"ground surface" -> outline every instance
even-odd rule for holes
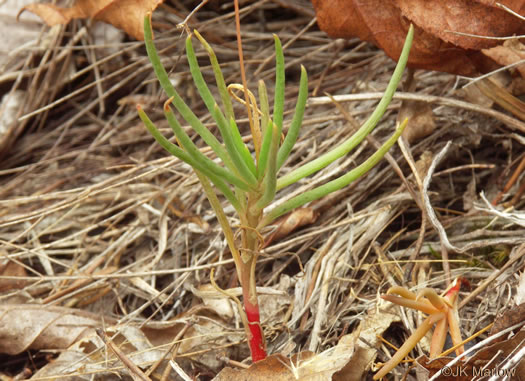
[[[227,359],[242,361],[249,356],[236,308],[210,288],[210,268],[216,267],[215,278],[222,288],[238,287],[233,265],[217,223],[190,167],[167,155],[148,134],[137,116],[135,105],[140,102],[153,120],[170,137],[161,107],[166,98],[154,78],[142,44],[95,23],[75,21],[65,28],[43,29],[45,48],[19,50],[3,68],[0,93],[13,99],[18,119],[0,137],[0,283],[3,330],[26,329],[5,337],[0,372],[8,376],[43,377],[59,374],[69,379],[127,377],[127,367],[101,349],[104,345],[93,333],[93,327],[120,327],[108,330],[134,363],[151,370],[151,379],[180,377],[159,361],[167,350],[189,374],[208,380],[227,364]],[[465,338],[491,323],[499,311],[512,304],[523,262],[525,233],[518,223],[489,214],[480,192],[493,202],[504,188],[523,158],[523,124],[511,115],[512,123],[453,103],[464,96],[464,82],[449,74],[416,71],[412,90],[423,102],[410,106],[423,113],[419,125],[436,124],[434,130],[406,145],[419,171],[416,177],[398,146],[365,177],[346,188],[307,206],[316,219],[267,245],[257,268],[263,317],[270,352],[296,353],[305,348],[318,352],[334,346],[339,338],[390,305],[381,304],[378,295],[394,285],[447,288],[447,280],[460,276],[471,282],[460,294],[461,327]],[[396,63],[372,46],[357,40],[333,40],[317,29],[309,1],[243,1],[242,29],[249,86],[255,91],[261,78],[273,94],[273,33],[277,33],[285,46],[287,83],[285,125],[292,118],[301,64],[309,71],[311,97],[299,141],[282,173],[327,151],[354,131],[353,121],[364,122],[378,101],[372,93],[384,91]],[[192,1],[167,1],[154,15],[158,48],[178,90],[205,123],[211,120],[193,86],[183,54],[185,33],[176,27],[198,3]],[[227,83],[240,83],[232,5],[210,2],[188,22],[212,44],[223,67]],[[354,168],[375,150],[371,139],[332,166],[278,194],[276,203]],[[389,311],[403,317],[378,333],[399,346],[422,317],[393,308]],[[448,142],[452,143],[432,174],[426,194],[446,234],[440,236],[431,219],[423,217],[420,186],[431,163]],[[372,135],[380,143],[393,133],[402,102],[395,99]],[[518,180],[498,201],[498,210],[511,206],[519,210],[524,207]],[[369,94],[364,100],[340,102],[340,109],[323,96]],[[65,358],[59,349],[74,344],[76,349]],[[428,94],[452,101],[424,102]],[[379,361],[388,359],[386,346],[378,350]],[[203,66],[208,64],[202,49],[197,50]],[[429,351],[424,342],[413,356]],[[204,77],[213,78],[208,66]],[[485,104],[481,110],[498,110]],[[405,181],[393,166],[397,163]]]

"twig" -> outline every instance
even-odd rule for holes
[[[193,381],[192,378],[187,375],[184,371],[175,361],[171,360],[170,359],[169,363],[171,366],[180,377],[183,378],[184,381]]]
[[[144,374],[141,369],[132,362],[117,346],[113,344],[111,340],[108,339],[105,333],[100,329],[96,329],[96,333],[102,340],[115,354],[128,369],[132,378],[136,381],[153,381],[149,377]]]
[[[510,127],[525,133],[525,123],[522,122],[505,114],[488,108],[452,98],[428,95],[407,93],[403,92],[396,92],[393,99],[400,100],[407,100],[420,101],[433,104],[439,104],[452,107],[461,108],[470,111],[489,116],[498,120]],[[379,92],[371,92],[373,93],[350,94],[334,96],[334,99],[339,102],[360,101],[365,100],[380,99],[383,94]],[[311,105],[317,105],[328,104],[332,101],[327,97],[319,97],[315,98],[310,98],[308,104]]]
[[[450,140],[443,149],[437,154],[435,156],[429,168],[426,176],[423,183],[423,198],[426,211],[431,224],[432,224],[438,233],[442,246],[449,250],[450,250],[462,253],[467,249],[465,248],[459,248],[452,245],[448,239],[447,233],[437,217],[435,212],[432,207],[428,193],[428,189],[434,172],[436,167],[446,154],[451,145]]]

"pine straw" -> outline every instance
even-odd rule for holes
[[[165,98],[153,76],[142,42],[114,43],[114,54],[106,46],[93,44],[92,27],[78,21],[60,31],[48,49],[21,52],[1,76],[3,88],[22,92],[21,118],[2,142],[0,221],[1,256],[24,267],[28,276],[15,278],[24,288],[6,290],[2,297],[3,303],[31,303],[79,308],[131,324],[169,320],[201,302],[189,291],[209,282],[210,269],[215,266],[217,282],[223,288],[236,286],[233,266],[218,225],[198,183],[188,166],[168,156],[150,137],[136,115],[134,105],[141,102],[152,119],[170,137],[161,106]],[[287,290],[295,301],[290,319],[268,328],[270,353],[293,348],[321,351],[334,345],[340,336],[351,331],[377,303],[379,295],[392,285],[446,287],[447,274],[443,270],[441,242],[437,232],[428,221],[419,245],[423,213],[388,160],[384,160],[365,177],[350,186],[310,205],[319,215],[316,222],[266,247],[257,270],[259,286],[276,287],[285,276],[293,277],[296,287]],[[460,254],[449,251],[451,277],[467,277],[473,289],[462,291],[463,299],[491,276],[497,276],[489,287],[476,292],[460,310],[463,331],[467,336],[489,324],[515,293],[518,273],[525,263],[520,257],[501,272],[505,262],[525,240],[525,230],[502,219],[495,219],[471,207],[483,190],[490,201],[500,191],[523,155],[518,120],[504,123],[495,116],[431,101],[437,127],[435,132],[409,147],[416,161],[428,150],[432,158],[451,140],[453,144],[433,175],[428,194],[452,245],[471,248]],[[273,33],[278,33],[285,47],[287,67],[286,122],[290,121],[296,96],[300,63],[309,70],[311,98],[299,141],[283,174],[321,154],[352,133],[354,128],[334,105],[315,98],[325,93],[347,95],[384,91],[395,64],[379,50],[358,40],[331,40],[312,23],[313,11],[307,0],[285,1],[244,2],[242,13],[242,33],[251,89],[256,89],[258,79],[264,79],[271,92],[273,77]],[[173,1],[155,12],[156,40],[177,87],[195,112],[215,130],[193,86],[183,54],[184,33],[174,28],[197,3]],[[233,5],[212,3],[202,8],[190,22],[215,47],[228,83],[240,82],[233,22]],[[336,163],[278,194],[275,204],[348,171],[375,150],[370,140]],[[418,71],[416,75],[417,89],[408,95],[454,100],[456,83],[453,75]],[[340,103],[359,123],[365,120],[377,102],[375,94],[365,99]],[[372,135],[381,142],[393,132],[401,102],[396,99]],[[398,146],[389,153],[417,193],[414,177]],[[404,277],[410,258],[418,254],[411,277]],[[417,315],[409,315],[404,321],[413,330]],[[208,64],[202,49],[197,49],[203,66]],[[519,186],[512,187],[504,201],[511,199]],[[238,223],[231,209],[227,209],[233,224]],[[389,338],[399,344],[399,331]],[[524,201],[518,200],[514,207],[521,210]],[[204,77],[213,78],[208,66]],[[196,358],[194,367],[203,369]],[[244,107],[237,105],[238,116]]]

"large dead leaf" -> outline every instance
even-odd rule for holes
[[[69,308],[34,305],[7,305],[0,307],[0,352],[12,355],[18,354],[29,349],[61,349],[69,347],[94,327],[101,326],[101,316],[94,314]]]
[[[41,380],[46,378],[51,379],[58,379],[70,381],[85,380],[123,380],[123,375],[128,374],[134,379],[132,366],[140,366],[145,367],[165,358],[165,349],[155,346],[139,328],[131,326],[117,328],[107,328],[103,333],[107,339],[105,343],[94,329],[65,350],[61,351],[59,356],[40,369],[33,375],[32,379]],[[128,360],[127,364],[123,362],[123,358]],[[110,350],[108,346],[115,349]]]
[[[375,44],[393,59],[398,60],[410,22],[416,26],[415,36],[408,62],[411,67],[435,70],[465,75],[473,75],[481,71],[486,71],[491,63],[480,51],[501,44],[498,40],[480,38],[462,35],[455,32],[491,37],[511,36],[525,33],[525,23],[497,6],[495,1],[487,0],[449,0],[445,1],[407,0],[312,0],[320,28],[332,37],[352,38],[357,37]],[[525,10],[525,0],[502,0],[501,3],[518,13],[523,14]]]
[[[163,0],[76,0],[75,4],[70,8],[65,8],[50,4],[35,3],[25,6],[22,10],[27,10],[38,15],[47,25],[52,26],[60,24],[64,25],[77,18],[90,18],[111,24],[117,28],[122,29],[131,36],[139,40],[144,40],[143,27],[143,23],[146,13],[153,11]]]

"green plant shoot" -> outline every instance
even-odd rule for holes
[[[405,126],[405,121],[382,146],[359,166],[338,178],[286,201],[267,212],[266,208],[271,205],[278,191],[318,171],[350,152],[373,130],[383,115],[392,98],[404,71],[413,37],[413,26],[410,27],[400,58],[383,97],[370,117],[356,133],[327,153],[279,178],[279,172],[289,156],[298,138],[308,97],[308,82],[306,70],[302,66],[295,111],[282,144],[285,84],[285,68],[283,51],[279,38],[274,34],[276,58],[276,78],[273,111],[271,116],[266,86],[263,81],[259,81],[258,93],[260,102],[248,91],[252,135],[254,146],[254,152],[245,144],[238,128],[232,104],[232,97],[240,101],[234,92],[244,87],[234,84],[227,86],[212,48],[197,31],[193,32],[208,54],[214,74],[221,105],[217,103],[202,74],[193,47],[191,34],[186,40],[186,54],[195,85],[209,113],[217,125],[221,138],[221,142],[209,131],[184,101],[173,86],[154,46],[150,14],[144,20],[145,43],[148,55],[158,80],[169,98],[164,107],[164,113],[176,139],[176,145],[163,136],[141,107],[137,106],[139,115],[148,130],[158,143],[171,154],[190,165],[196,173],[223,230],[234,260],[243,292],[244,311],[240,311],[243,319],[253,362],[266,358],[266,346],[260,320],[255,281],[255,266],[260,248],[264,243],[260,232],[277,218],[294,209],[342,188],[362,176],[377,164],[399,137]],[[190,125],[223,163],[218,164],[203,154],[181,126],[178,116]],[[241,240],[237,241],[222,207],[217,191],[225,197],[235,209],[241,222]]]

